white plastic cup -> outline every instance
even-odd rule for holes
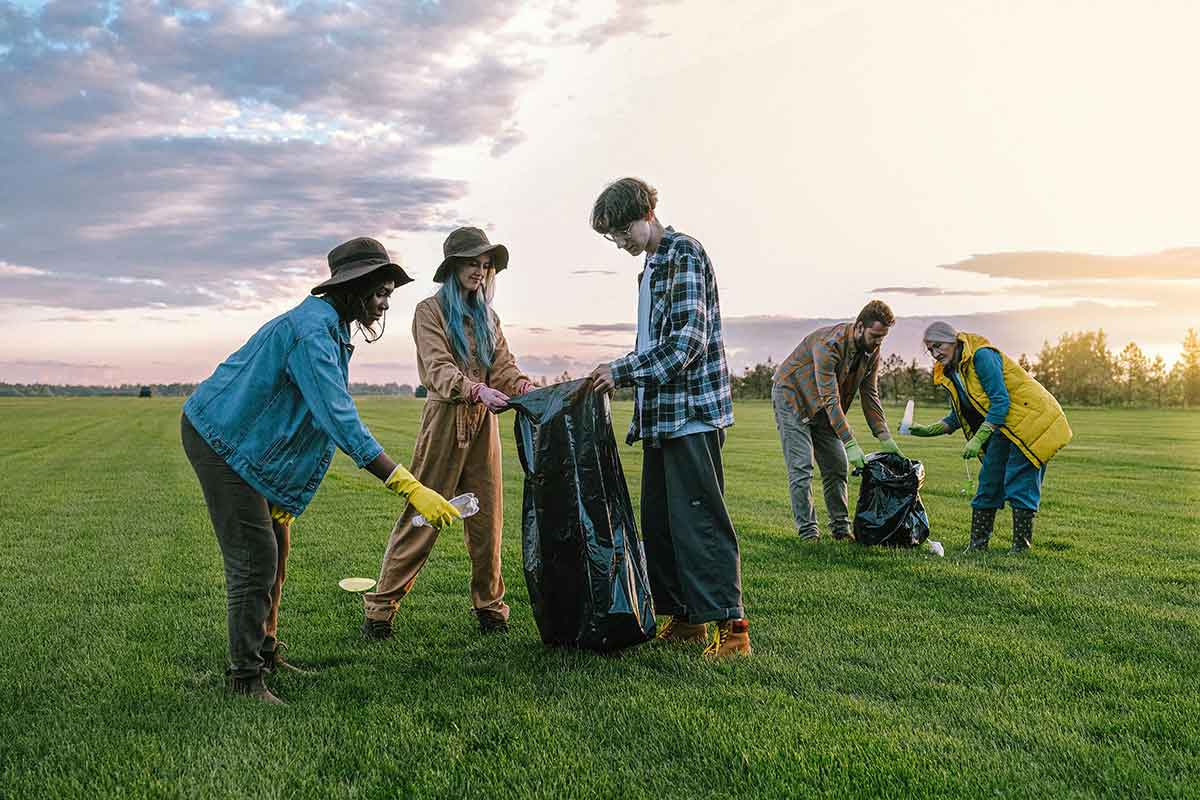
[[[449,501],[460,513],[463,518],[472,516],[480,510],[478,499],[473,493],[467,493],[454,497]],[[419,513],[414,516],[412,521],[414,526],[419,527],[425,526],[428,524],[426,519]]]

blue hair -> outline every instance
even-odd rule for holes
[[[469,319],[475,334],[476,349],[475,358],[485,371],[490,369],[494,360],[496,336],[494,320],[482,288],[471,292],[465,300],[453,270],[437,293],[446,322],[451,345],[460,363],[470,364],[471,356],[463,322]]]

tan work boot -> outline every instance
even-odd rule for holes
[[[703,653],[704,657],[716,659],[742,655],[749,656],[752,650],[748,634],[748,621],[744,619],[732,619],[717,623],[716,632]]]
[[[665,624],[660,627],[656,635],[656,641],[677,644],[699,644],[707,641],[707,624],[691,624],[681,617],[671,616]]]
[[[237,695],[244,695],[267,704],[285,705],[284,701],[276,696],[266,687],[261,674],[250,677],[229,676],[228,687],[230,693]]]

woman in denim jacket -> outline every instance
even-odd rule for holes
[[[199,480],[224,561],[230,660],[229,689],[269,703],[281,703],[263,684],[263,673],[280,668],[301,671],[282,660],[276,634],[279,601],[290,543],[290,522],[304,511],[329,467],[336,446],[440,528],[450,524],[460,515],[440,494],[424,486],[392,459],[362,423],[348,389],[348,363],[352,353],[351,322],[370,343],[380,338],[391,292],[412,280],[374,239],[358,238],[338,246],[327,255],[332,278],[318,285],[300,305],[267,323],[202,382],[184,405],[181,423],[183,446]]]

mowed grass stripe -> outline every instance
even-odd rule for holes
[[[725,452],[727,497],[743,546],[743,580],[756,655],[744,663],[704,665],[696,652],[643,647],[610,657],[543,648],[536,635],[520,570],[521,479],[507,414],[501,417],[506,485],[505,574],[515,629],[508,638],[483,640],[474,632],[467,591],[468,562],[460,528],[444,535],[397,620],[398,639],[380,648],[358,638],[359,601],[335,585],[348,574],[374,577],[398,501],[340,454],[311,507],[296,525],[281,630],[294,659],[323,668],[314,678],[275,680],[289,707],[266,709],[223,695],[224,597],[219,555],[198,486],[178,442],[178,400],[0,400],[0,463],[5,474],[0,549],[4,575],[0,621],[0,797],[320,797],[1111,796],[1192,797],[1200,762],[1195,663],[1200,637],[1197,584],[1200,416],[1182,411],[1069,410],[1077,440],[1051,464],[1034,552],[1025,558],[960,556],[970,516],[958,438],[902,441],[928,467],[924,501],[948,556],[869,550],[841,543],[800,544],[792,528],[783,465],[769,403],[739,401]],[[415,400],[361,399],[363,416],[394,456],[408,460],[422,407]],[[640,449],[621,448],[635,505],[639,494]],[[1011,518],[1000,513],[995,544],[1007,548]],[[613,424],[622,440],[631,409],[617,403]],[[919,409],[922,422],[941,410]]]

